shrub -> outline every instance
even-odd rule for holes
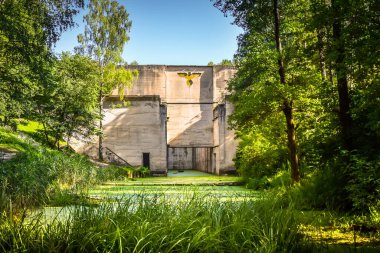
[[[18,155],[9,161],[0,163],[0,184],[2,187],[0,198],[7,203],[11,202],[14,207],[29,207],[41,205],[46,202],[59,191],[63,190],[67,190],[74,194],[79,194],[87,190],[88,187],[98,182],[97,172],[97,168],[90,163],[85,157],[77,154],[67,154],[41,146],[39,144],[28,139],[24,140],[20,139],[9,131],[1,131],[0,132],[0,142],[18,150]]]
[[[351,201],[355,210],[360,212],[362,211],[369,212],[370,206],[376,205],[380,198],[380,158],[371,161],[366,157],[352,154],[350,157],[349,172],[349,180],[346,187]]]
[[[109,167],[99,168],[98,173],[98,180],[102,182],[107,181],[112,181],[123,180],[128,177],[128,173],[125,169],[125,167],[119,166],[107,166]]]
[[[257,190],[261,190],[269,188],[270,184],[270,183],[267,177],[265,176],[261,178],[249,178],[247,183],[246,186],[249,189]]]

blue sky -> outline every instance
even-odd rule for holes
[[[128,62],[135,60],[140,64],[188,65],[205,65],[210,61],[217,63],[224,59],[232,59],[237,47],[236,37],[241,31],[239,28],[230,24],[233,19],[224,17],[222,13],[214,7],[209,0],[119,0],[119,3],[124,5],[129,13],[132,24],[130,35],[130,41],[125,45],[123,56],[124,60]],[[82,11],[75,19],[79,26],[64,33],[55,48],[55,52],[59,53],[63,51],[72,51],[77,44],[76,36],[84,31],[83,15],[86,11]]]

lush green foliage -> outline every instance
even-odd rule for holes
[[[18,152],[17,156],[9,161],[0,163],[0,183],[1,189],[0,198],[1,206],[0,210],[6,209],[10,207],[26,207],[37,206],[52,201],[64,193],[68,193],[72,195],[85,193],[88,187],[108,178],[104,177],[95,166],[90,163],[86,157],[73,153],[64,153],[44,147],[27,137],[21,139],[11,132],[1,129],[0,134],[0,142],[8,148],[11,148]]]
[[[59,59],[55,61],[52,71],[53,77],[45,88],[41,93],[36,100],[36,111],[34,118],[41,122],[43,127],[42,129],[47,143],[49,143],[49,136],[54,137],[53,147],[59,145],[59,140],[66,139],[68,143],[73,135],[83,138],[95,133],[96,129],[96,120],[99,118],[96,112],[99,87],[95,84],[98,80],[98,68],[95,62],[88,58],[80,55],[71,55],[68,53],[63,53]]]
[[[77,51],[81,53],[89,56],[97,62],[99,69],[99,94],[98,98],[99,116],[100,120],[99,125],[100,130],[99,137],[99,160],[103,160],[103,140],[102,131],[103,103],[104,97],[117,87],[121,101],[124,97],[124,89],[131,86],[133,81],[138,75],[138,71],[131,71],[117,65],[123,62],[121,56],[125,43],[129,40],[128,33],[131,26],[131,21],[129,21],[129,15],[123,5],[119,5],[118,1],[112,0],[90,0],[88,4],[89,13],[85,15],[86,25],[84,34],[78,35],[78,40],[81,46],[77,47]]]
[[[16,118],[30,111],[33,107],[35,95],[43,88],[50,75],[50,66],[52,58],[51,47],[59,38],[61,33],[74,25],[73,16],[78,12],[78,8],[83,7],[83,0],[58,0],[52,1],[30,0],[2,0],[0,3],[0,115],[4,116],[4,122],[8,125],[10,118]]]
[[[229,84],[231,98],[236,110],[229,119],[241,140],[236,161],[237,167],[252,188],[270,188],[270,179],[279,171],[286,171],[291,167],[289,133],[287,141],[284,131],[290,131],[282,115],[286,103],[290,104],[296,132],[294,138],[297,142],[297,154],[300,158],[301,188],[305,191],[302,195],[310,207],[346,209],[368,212],[371,205],[378,205],[380,197],[379,150],[380,141],[379,128],[379,52],[378,41],[380,34],[378,12],[378,7],[373,0],[367,0],[350,2],[338,0],[330,1],[298,0],[290,1],[266,1],[214,0],[215,6],[221,9],[227,15],[231,14],[235,19],[234,23],[244,28],[244,33],[238,38],[239,48],[235,56],[235,60],[238,70],[234,78]]]

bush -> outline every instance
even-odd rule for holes
[[[367,157],[362,156],[358,155],[350,155],[349,174],[349,180],[346,187],[351,201],[355,210],[361,212],[369,212],[370,207],[376,205],[380,198],[380,159],[369,161]]]
[[[261,190],[269,188],[270,184],[270,183],[267,177],[265,176],[261,178],[249,178],[247,183],[246,186],[249,189],[257,190]]]
[[[11,201],[17,206],[23,207],[26,206],[37,206],[49,201],[49,195],[61,190],[68,190],[74,194],[79,194],[87,190],[89,186],[93,185],[98,182],[96,168],[83,157],[79,155],[66,156],[58,151],[43,149],[38,153],[20,154],[10,161],[0,164],[0,169],[2,172],[0,176],[0,184],[5,185],[5,193],[9,196]]]
[[[275,175],[269,179],[271,189],[272,188],[289,187],[292,185],[292,181],[291,177],[290,172],[289,170],[282,170],[278,172]]]
[[[112,181],[125,180],[128,176],[128,171],[122,166],[117,166],[113,165],[111,166],[105,167],[103,168],[99,168],[98,175],[99,182],[100,181],[102,182],[107,181]]]
[[[27,207],[38,206],[49,201],[52,195],[56,195],[58,191],[68,190],[73,194],[79,194],[87,190],[89,186],[96,184],[98,181],[97,168],[93,165],[83,156],[76,154],[67,154],[46,148],[28,139],[24,140],[20,139],[15,135],[8,131],[0,131],[0,142],[12,147],[18,151],[18,155],[9,161],[0,163],[0,184],[2,187],[0,198],[7,203],[11,202],[14,207]]]
[[[368,214],[372,206],[376,206],[380,196],[380,174],[378,173],[380,168],[380,160],[374,160],[370,161],[365,157],[347,153],[343,153],[338,156],[334,156],[329,159],[316,170],[303,178],[300,184],[289,190],[288,197],[298,204],[300,208],[313,209],[322,209],[326,208],[331,210],[344,211],[352,211],[358,213],[363,213]]]

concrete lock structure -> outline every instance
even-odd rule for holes
[[[236,71],[233,67],[223,66],[175,66],[153,65],[135,65],[127,68],[138,70],[139,76],[131,88],[125,90],[124,101],[121,101],[116,90],[104,100],[105,116],[103,120],[104,132],[104,148],[106,156],[110,160],[111,155],[134,166],[146,166],[150,168],[153,175],[166,175],[168,169],[182,170],[193,169],[216,174],[223,174],[235,171],[233,160],[236,152],[237,142],[233,131],[228,128],[228,117],[233,110],[232,104],[225,100],[228,93],[226,89],[227,81],[232,78]],[[95,137],[92,142],[81,142],[75,146],[75,150],[97,158],[97,144]]]

